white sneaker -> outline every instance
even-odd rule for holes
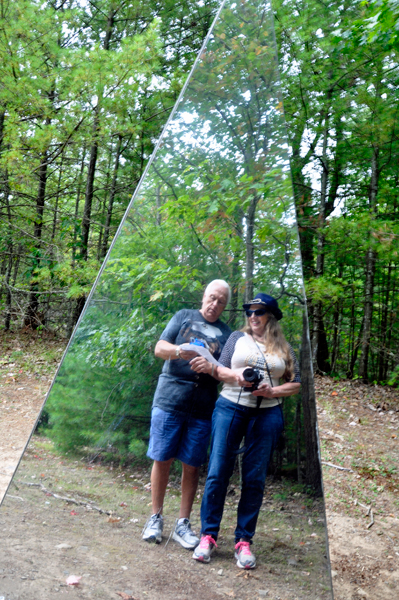
[[[159,544],[162,540],[163,522],[163,518],[161,514],[153,514],[149,519],[146,524],[143,531],[142,539],[146,541]]]
[[[200,562],[209,563],[211,558],[212,553],[217,546],[216,542],[211,535],[204,535],[201,539],[199,544],[194,551],[192,558]]]
[[[199,538],[195,535],[191,529],[190,521],[186,517],[178,520],[172,535],[173,539],[179,543],[185,548],[190,549],[194,549],[200,542]]]
[[[235,548],[236,552],[235,553],[235,557],[237,560],[237,567],[244,569],[252,569],[256,567],[256,559],[250,549],[250,542],[245,541],[241,541],[236,544]]]

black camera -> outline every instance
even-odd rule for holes
[[[247,391],[253,392],[258,389],[259,385],[264,378],[260,370],[256,368],[249,367],[243,370],[242,377],[248,382],[253,385],[243,388]]]

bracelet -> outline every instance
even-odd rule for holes
[[[213,378],[214,370],[214,366],[212,363],[211,375]]]

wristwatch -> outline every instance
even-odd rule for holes
[[[179,358],[180,358],[180,346],[177,346],[175,353],[176,357]]]

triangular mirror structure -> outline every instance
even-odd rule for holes
[[[223,3],[129,208],[91,294],[48,397],[43,418],[51,423],[46,432],[54,445],[34,437],[14,481],[21,501],[6,498],[0,515],[5,523],[25,521],[26,538],[18,541],[22,553],[33,549],[50,560],[49,595],[66,574],[86,575],[81,598],[97,590],[97,599],[116,592],[115,568],[127,595],[137,589],[149,597],[208,597],[215,584],[223,593],[237,598],[258,593],[295,598],[331,598],[324,511],[322,499],[312,383],[301,264],[278,71],[271,7],[263,0]],[[151,405],[162,361],[154,357],[154,346],[172,315],[182,308],[199,308],[205,284],[216,278],[229,281],[234,294],[222,317],[234,331],[244,325],[242,303],[261,291],[275,296],[284,314],[283,330],[302,363],[303,401],[288,396],[284,402],[287,445],[275,461],[274,472],[296,475],[300,483],[279,483],[265,499],[261,524],[257,534],[263,549],[256,577],[241,584],[232,568],[230,577],[211,583],[215,568],[197,593],[189,587],[203,578],[188,553],[181,560],[188,564],[187,586],[173,593],[177,578],[170,582],[170,591],[161,595],[149,580],[159,572],[166,578],[168,569],[181,554],[171,541],[165,552],[140,540],[141,529],[149,513],[148,473],[141,466],[148,444]],[[3,578],[5,594],[34,592],[39,578],[21,575],[16,585]],[[105,563],[113,574],[105,577],[97,573],[95,583],[88,574]],[[64,497],[75,498],[76,511],[66,508]],[[18,557],[13,556],[14,569],[28,569],[25,557],[18,568]],[[38,520],[30,530],[28,522],[36,510]],[[198,527],[199,498],[192,517]],[[116,465],[125,460],[126,473],[112,464],[112,456]],[[304,482],[313,484],[313,490],[304,491]],[[43,564],[38,562],[35,572],[43,573]],[[109,485],[115,489],[114,496],[104,489]],[[118,473],[109,481],[110,467]],[[108,518],[96,509],[106,507]],[[74,558],[59,554],[71,550]],[[80,488],[74,470],[80,472]],[[46,538],[39,548],[37,538]]]

